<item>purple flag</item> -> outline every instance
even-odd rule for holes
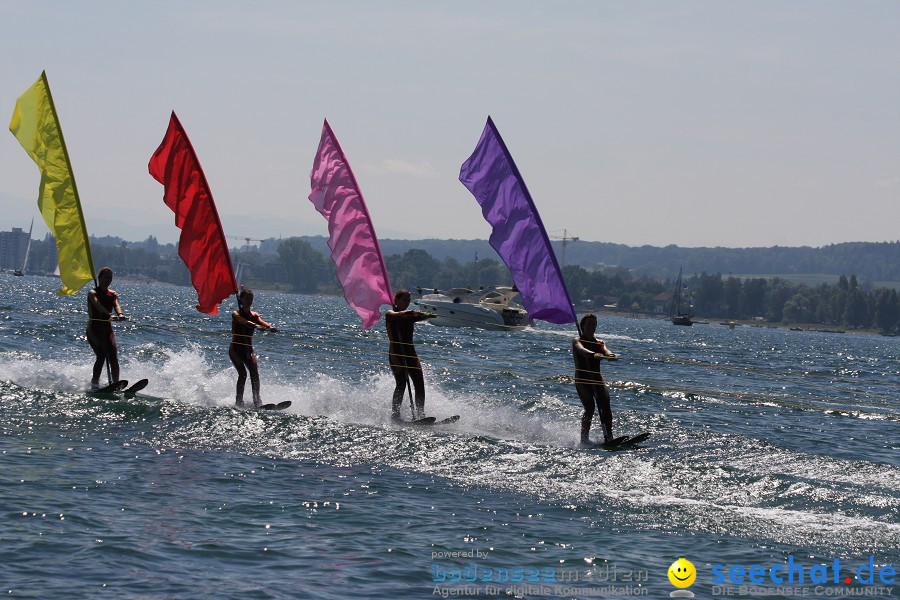
[[[331,257],[337,267],[337,277],[343,289],[346,302],[363,318],[363,329],[370,327],[378,321],[381,315],[379,306],[393,303],[393,297],[382,255],[370,217],[357,183],[339,143],[326,120],[311,173],[311,191],[309,199],[328,222],[330,237],[328,244],[331,250]]]
[[[492,120],[488,117],[486,125],[474,152],[462,166],[459,179],[481,205],[484,217],[493,229],[489,242],[509,268],[516,286],[521,294],[524,306],[532,318],[560,324],[576,322],[576,315],[558,264],[536,207],[512,158]]]

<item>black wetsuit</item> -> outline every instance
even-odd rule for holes
[[[98,382],[105,363],[109,360],[110,370],[110,376],[117,382],[119,370],[116,341],[110,317],[115,311],[116,302],[118,297],[116,293],[110,290],[102,290],[97,286],[93,290],[100,305],[108,311],[109,316],[98,314],[88,299],[88,310],[89,320],[86,333],[87,339],[96,356],[92,376],[92,383]]]
[[[248,314],[241,311],[233,311],[232,316],[232,339],[229,349],[229,355],[238,373],[236,392],[236,402],[237,406],[243,406],[243,395],[248,372],[250,376],[254,406],[258,407],[262,404],[260,394],[260,382],[257,363],[252,344],[252,336],[256,328],[242,323],[238,320],[237,315],[248,321],[262,325],[259,315],[252,312]]]
[[[392,414],[393,418],[399,418],[404,392],[407,386],[407,378],[412,381],[415,392],[415,405],[414,418],[418,419],[424,417],[424,409],[425,395],[423,371],[413,343],[414,324],[429,317],[425,314],[417,311],[389,311],[385,317],[386,326],[390,342],[389,351],[389,363],[395,378],[395,388],[392,399]]]
[[[596,353],[605,354],[605,347],[604,343],[593,338],[587,339],[576,337],[573,341],[572,347],[575,369],[576,390],[584,407],[584,412],[581,425],[581,443],[589,443],[589,432],[595,408],[599,410],[601,422],[604,429],[604,439],[612,438],[612,418],[609,392],[600,372],[600,359],[596,358]]]

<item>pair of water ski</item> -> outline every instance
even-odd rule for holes
[[[651,436],[650,432],[645,432],[632,436],[627,435],[614,438],[610,441],[583,443],[581,447],[591,449],[602,449],[607,450],[622,449],[634,446],[646,440]]]
[[[129,380],[120,380],[100,388],[91,390],[87,393],[91,395],[118,394],[121,393],[124,397],[132,398],[140,391],[144,389],[149,383],[149,379],[141,379],[129,387]]]
[[[263,404],[257,407],[254,407],[254,410],[267,410],[280,411],[285,409],[291,406],[292,402],[290,401],[284,401],[277,403],[271,403]]]
[[[398,418],[393,419],[394,422],[410,426],[422,426],[441,425],[453,423],[459,420],[460,416],[458,415],[454,415],[438,421],[435,417],[426,417],[408,421]]]
[[[120,394],[124,397],[130,399],[135,397],[137,393],[146,388],[149,384],[149,379],[142,379],[129,386],[129,380],[120,380],[104,387],[89,391],[88,394],[94,396],[114,395],[118,396]],[[286,409],[291,405],[291,401],[284,401],[279,403],[268,403],[254,408],[257,410],[273,410],[278,411]]]

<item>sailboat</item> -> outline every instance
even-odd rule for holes
[[[670,316],[671,320],[674,325],[689,326],[693,324],[692,320],[693,296],[686,286],[683,282],[682,269],[680,269],[678,277],[673,295]]]
[[[244,264],[239,259],[237,266],[235,270],[235,280],[239,288],[242,286],[241,281],[243,280],[244,268]]]
[[[27,264],[30,247],[32,239],[31,237],[33,229],[33,223],[34,219],[32,219],[31,226],[29,230],[28,236],[28,240],[25,254],[21,269],[14,270],[14,276],[24,276]]]

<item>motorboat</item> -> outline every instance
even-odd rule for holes
[[[418,288],[419,298],[414,302],[421,310],[437,314],[437,318],[428,320],[431,324],[452,327],[471,327],[496,330],[518,330],[534,324],[526,310],[521,306],[511,302],[519,293],[516,288],[504,286],[485,286],[474,290],[470,288],[456,288],[445,291]]]

